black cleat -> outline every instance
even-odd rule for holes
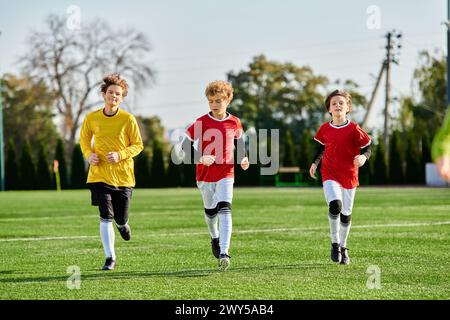
[[[333,262],[337,262],[337,263],[341,262],[341,254],[340,247],[338,243],[332,243],[331,248],[331,259]]]
[[[118,227],[118,230],[122,237],[125,241],[129,241],[131,238],[131,229],[129,225],[127,223],[126,225],[122,227]]]
[[[230,256],[226,254],[220,254],[219,257],[218,267],[220,271],[224,271],[227,270],[230,265]]]
[[[115,266],[116,260],[115,260],[111,257],[107,257],[104,266],[103,265],[102,270],[113,270]]]
[[[212,252],[215,258],[219,259],[220,252],[219,239],[220,238],[211,238],[211,246]]]
[[[341,262],[339,263],[346,265],[350,264],[350,259],[348,255],[348,249],[344,247],[341,247],[341,256],[342,254]]]

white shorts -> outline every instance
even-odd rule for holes
[[[353,204],[355,195],[356,188],[350,189],[346,189],[342,187],[339,183],[333,180],[326,180],[323,184],[323,188],[326,201],[329,206],[331,201],[336,200],[340,200],[342,203],[342,214],[347,216],[352,213]]]
[[[233,194],[233,190],[234,178],[225,178],[215,182],[209,182],[197,181],[197,185],[202,195],[205,210],[206,209],[213,209],[217,207],[218,202],[227,202],[232,203]]]

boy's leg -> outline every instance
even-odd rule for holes
[[[340,216],[340,245],[342,253],[342,259],[341,263],[345,264],[349,264],[350,260],[348,256],[347,249],[347,241],[349,234],[351,226],[351,216],[354,200],[356,188],[352,189],[343,189],[343,205],[342,210]]]
[[[197,181],[197,185],[201,193],[204,206],[205,214],[204,219],[211,237],[211,246],[213,255],[217,258],[219,258],[220,251],[219,242],[218,218],[217,211],[217,202],[214,196],[216,185],[216,183]]]
[[[231,206],[233,195],[233,189],[234,179],[230,178],[226,178],[217,182],[216,191],[215,195],[218,203],[217,207],[219,219],[219,233],[221,253],[222,254],[228,255],[230,245],[232,229],[232,210]]]
[[[328,214],[328,218],[330,229],[330,236],[332,245],[331,250],[331,259],[335,262],[340,262],[341,256],[339,246],[340,241],[339,236],[339,228],[340,222],[339,220],[342,209],[342,192],[341,187],[336,181],[328,180],[323,183],[323,187],[325,198],[329,208]]]
[[[95,187],[91,188],[91,192],[95,192],[95,196],[97,203],[99,207],[100,217],[100,234],[103,247],[106,258],[109,263],[105,263],[104,270],[109,270],[114,268],[114,263],[116,259],[114,246],[115,236],[112,222],[114,218],[114,214],[111,195],[108,189],[102,184],[97,184]]]
[[[112,203],[114,211],[114,219],[117,227],[123,239],[127,241],[131,240],[131,229],[128,223],[129,219],[129,205],[131,200],[132,192],[132,188],[122,187],[112,192]]]

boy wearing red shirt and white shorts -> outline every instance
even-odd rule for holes
[[[339,90],[334,90],[326,99],[325,103],[328,111],[332,116],[332,120],[322,125],[317,132],[314,139],[319,143],[319,149],[310,168],[310,174],[314,179],[318,164],[322,160],[321,171],[324,193],[329,209],[328,217],[330,228],[331,244],[331,257],[332,261],[347,265],[350,261],[347,246],[347,239],[350,231],[352,211],[356,188],[359,184],[358,179],[358,169],[369,159],[371,152],[370,148],[371,140],[367,133],[362,130],[359,125],[346,119],[346,114],[352,111],[352,99],[349,93]]]
[[[237,161],[245,171],[250,166],[243,141],[243,128],[240,120],[226,111],[233,97],[233,89],[230,83],[223,81],[215,81],[207,85],[205,92],[209,104],[210,112],[197,119],[185,132],[188,143],[192,147],[194,142],[198,142],[196,165],[196,181],[202,196],[205,212],[205,219],[211,238],[211,243],[213,255],[218,258],[219,270],[226,270],[230,264],[229,250],[232,230],[232,211],[231,206],[233,195],[234,173],[234,147],[236,146],[238,153]]]

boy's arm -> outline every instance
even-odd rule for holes
[[[86,160],[89,160],[90,155],[95,151],[92,150],[91,143],[93,134],[90,128],[89,121],[87,116],[83,122],[80,132],[80,144],[81,150]]]
[[[236,162],[240,164],[244,158],[248,157],[248,152],[247,147],[245,143],[245,140],[243,135],[241,135],[241,137],[237,139],[234,139],[234,145],[236,152],[237,156],[236,158]]]
[[[324,145],[319,142],[315,140],[317,143],[317,151],[313,159],[313,165],[314,163],[317,167],[318,166],[323,156],[324,151],[325,149],[325,145]]]
[[[143,144],[138,125],[136,120],[134,117],[129,120],[129,124],[127,130],[128,136],[130,143],[130,145],[124,149],[118,152],[120,156],[120,160],[124,160],[135,157],[136,156],[144,149]]]
[[[368,145],[360,150],[360,155],[364,155],[368,161],[369,159],[372,151],[371,150],[371,144]]]
[[[200,160],[201,155],[200,154],[194,147],[194,141],[188,138],[189,137],[184,137],[183,141],[181,143],[181,149],[179,153],[179,157],[183,158],[183,163],[188,164],[198,163]]]

